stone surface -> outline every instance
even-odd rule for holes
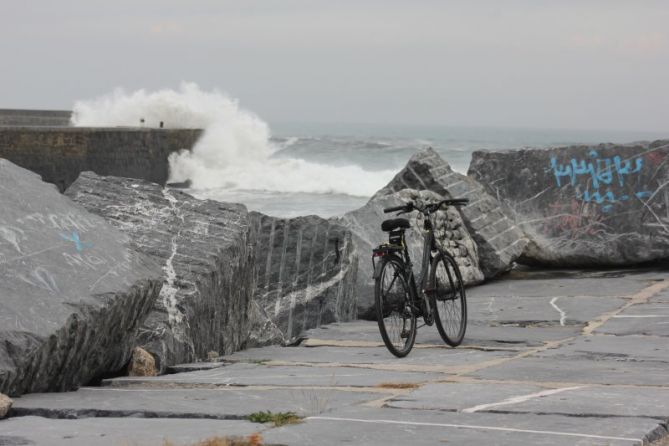
[[[166,189],[146,181],[115,177],[102,177],[86,172],[68,190],[66,194],[89,210],[102,216],[130,236],[134,248],[157,259],[163,265],[165,284],[159,301],[142,329],[139,344],[156,358],[159,371],[163,372],[171,365],[206,359],[211,355],[226,354],[244,347],[288,342],[307,329],[331,322],[352,320],[355,316],[355,287],[357,260],[352,251],[350,232],[343,226],[315,216],[281,219],[248,212],[244,206],[194,198],[178,190]]]
[[[17,399],[12,413],[22,416],[39,415],[52,418],[120,417],[141,416],[148,418],[210,418],[223,420],[238,419],[253,413],[268,411],[276,413],[292,411],[301,416],[308,416],[321,414],[333,408],[362,403],[379,398],[379,393],[359,391],[344,391],[333,389],[329,391],[300,388],[284,388],[264,389],[224,387],[212,388],[155,388],[151,391],[144,388],[119,388],[113,387],[91,388],[82,388],[75,392],[56,394],[29,394]]]
[[[266,429],[265,426],[247,421],[235,420],[164,418],[153,419],[120,417],[115,418],[51,419],[34,416],[9,418],[0,428],[0,444],[4,446],[163,446],[171,445],[178,446],[192,445],[209,438],[237,435],[247,436]]]
[[[0,419],[2,419],[6,417],[13,404],[13,400],[7,396],[1,393],[0,394]]]
[[[522,229],[531,241],[522,258],[523,263],[563,266],[623,265],[665,259],[669,256],[669,201],[667,158],[669,151],[669,140],[626,145],[602,144],[594,146],[575,146],[547,149],[532,149],[498,152],[473,152],[469,175],[484,184],[488,192],[501,200],[515,224]]]
[[[353,234],[353,242],[359,262],[357,278],[357,312],[359,317],[365,319],[376,319],[376,313],[374,301],[374,285],[372,256],[372,249],[388,241],[388,234],[381,231],[381,224],[385,219],[394,218],[394,214],[384,214],[384,208],[402,205],[410,201],[435,202],[444,197],[428,190],[405,189],[397,192],[382,190],[369,200],[367,204],[361,208],[346,214],[341,218],[336,220],[349,228]],[[460,268],[465,284],[470,285],[480,283],[484,277],[480,268],[477,247],[464,224],[461,215],[455,208],[450,207],[437,212],[434,217],[435,237],[438,244],[453,255]],[[422,263],[423,239],[422,233],[423,217],[418,211],[403,215],[411,220],[412,226],[405,234],[407,244],[416,275],[420,274]]]
[[[467,227],[478,248],[479,265],[486,278],[492,278],[510,269],[527,244],[527,240],[522,232],[507,215],[497,199],[485,191],[484,186],[470,176],[466,176],[452,170],[449,164],[432,149],[428,148],[414,155],[407,164],[385,188],[385,191],[398,191],[406,188],[427,189],[449,198],[468,198],[470,201],[468,205],[458,208]]]
[[[353,320],[356,315],[355,281],[357,276],[358,260],[353,251],[350,232],[342,225],[314,216],[283,219],[252,212],[250,219],[257,235],[255,246],[256,272],[256,288],[251,316],[251,325],[247,346],[254,346],[288,342],[308,329],[332,322]]]
[[[13,396],[28,392],[65,390],[75,388],[102,374],[121,369],[128,360],[139,326],[148,313],[160,290],[160,266],[149,258],[132,250],[128,237],[97,216],[89,213],[58,192],[54,186],[41,181],[38,175],[0,159],[0,301],[0,391]]]
[[[67,394],[25,395],[14,404],[19,414],[39,414],[60,419],[25,416],[0,421],[0,442],[7,444],[119,444],[136,437],[143,444],[162,444],[163,437],[189,445],[212,435],[248,435],[249,423],[225,420],[258,410],[294,411],[307,416],[299,423],[274,428],[271,424],[255,424],[266,444],[307,445],[369,444],[374,445],[494,444],[505,445],[645,445],[667,435],[668,402],[666,338],[637,331],[635,318],[615,318],[619,315],[663,315],[660,305],[669,302],[669,275],[665,269],[645,270],[558,271],[515,270],[502,278],[473,289],[469,327],[463,345],[455,349],[444,346],[434,327],[419,327],[417,343],[408,357],[397,359],[383,348],[376,323],[367,321],[334,324],[311,329],[300,346],[255,348],[225,356],[216,368],[159,377],[122,377],[104,381],[101,388],[87,388]],[[514,330],[514,342],[507,337],[481,347],[474,328],[489,336]],[[622,336],[600,334],[596,327],[604,328],[611,323],[626,325]],[[529,325],[494,326],[501,319],[533,322]],[[560,312],[549,304],[553,299],[571,323],[559,325]],[[61,419],[89,416],[98,418]]]
[[[163,266],[163,289],[150,314],[141,329],[138,345],[150,352],[155,358],[159,372],[165,371],[167,366],[206,358],[209,351],[229,353],[244,346],[248,329],[248,314],[254,289],[254,258],[252,245],[254,238],[246,209],[241,205],[196,199],[180,191],[164,189],[160,186],[146,181],[115,177],[101,177],[87,171],[67,190],[67,195],[90,211],[103,217],[127,236],[136,250],[150,256]]]
[[[189,387],[198,388],[211,388],[260,386],[276,388],[291,387],[317,387],[338,386],[356,388],[373,388],[384,383],[395,382],[418,384],[444,376],[437,372],[391,370],[390,368],[374,370],[363,367],[351,367],[350,357],[340,357],[341,367],[327,361],[327,354],[331,357],[345,350],[336,350],[320,348],[266,347],[248,350],[253,358],[246,359],[250,362],[238,362],[215,369],[181,373],[152,378],[122,377],[104,380],[102,385],[120,389],[164,389]],[[362,348],[349,354],[361,356],[369,354],[370,359],[358,358],[359,364],[370,363],[381,363],[381,359],[391,359],[372,349]],[[298,353],[300,360],[296,361],[295,357],[283,358],[281,349],[289,352],[293,350],[309,350]],[[232,356],[236,361],[244,359],[244,356]],[[309,355],[316,357],[316,361],[309,361]],[[330,367],[317,367],[326,364]],[[278,365],[285,362],[289,364]]]
[[[134,347],[128,367],[128,376],[156,376],[157,374],[155,360],[151,354],[145,350],[139,347]]]
[[[168,177],[168,157],[171,153],[192,148],[201,134],[201,130],[187,129],[107,128],[62,127],[0,127],[0,158],[5,158],[18,165],[31,170],[41,175],[44,181],[56,184],[59,190],[63,191],[76,180],[80,172],[93,171],[100,175],[113,175],[144,179],[164,185]]]

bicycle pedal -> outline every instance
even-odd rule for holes
[[[409,338],[410,333],[407,330],[403,330],[400,335],[400,338],[405,339]]]

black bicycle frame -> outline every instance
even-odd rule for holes
[[[420,287],[420,295],[419,295],[412,264],[406,243],[404,243],[404,249],[403,254],[408,272],[407,282],[409,285],[412,301],[415,304],[419,304],[421,300],[425,303],[424,313],[424,317],[429,317],[432,313],[430,302],[426,295],[425,290],[427,286],[428,274],[432,258],[431,252],[438,249],[437,248],[433,231],[433,226],[429,214],[425,214],[423,238],[423,255],[419,279]]]

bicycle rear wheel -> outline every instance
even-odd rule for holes
[[[410,303],[409,289],[404,277],[405,263],[398,258],[383,257],[379,266],[380,272],[376,274],[375,287],[375,298],[378,326],[385,345],[392,354],[398,357],[404,357],[410,352],[415,342],[417,329],[415,312]]]
[[[460,271],[453,257],[441,252],[433,259],[430,269],[429,277],[430,299],[436,313],[435,317],[437,328],[444,342],[453,347],[457,346],[462,342],[466,330],[467,316],[466,296]]]

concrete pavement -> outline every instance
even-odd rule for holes
[[[36,444],[41,445],[161,445],[166,438],[175,445],[190,444],[214,435],[246,435],[259,431],[266,444],[307,445],[353,444],[598,445],[645,445],[666,435],[669,407],[669,273],[662,269],[595,271],[514,271],[503,279],[468,290],[469,323],[464,345],[455,349],[445,346],[434,327],[420,327],[416,346],[407,358],[397,359],[384,349],[376,323],[363,321],[325,326],[306,333],[307,339],[295,347],[268,347],[237,352],[214,363],[193,364],[178,368],[185,372],[152,378],[118,378],[105,381],[102,386],[67,393],[26,395],[16,399],[12,418],[0,422],[0,445]],[[244,420],[252,412],[295,412],[304,417],[301,423],[276,427]]]

